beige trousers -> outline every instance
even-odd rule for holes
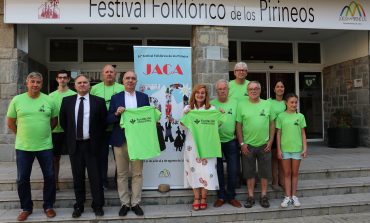
[[[134,206],[141,203],[141,199],[143,180],[142,174],[143,166],[143,161],[139,160],[131,161],[128,154],[127,143],[125,142],[122,147],[114,147],[114,152],[117,169],[117,184],[119,196],[120,197],[121,205]],[[132,194],[131,192],[131,198],[130,195],[128,182],[129,172],[129,167],[131,163],[132,180],[131,185]]]

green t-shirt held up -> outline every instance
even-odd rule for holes
[[[245,80],[244,84],[241,85],[236,83],[235,80],[233,80],[229,82],[229,93],[228,98],[230,98],[234,99],[238,101],[240,100],[244,100],[248,98],[247,87],[247,86],[249,83],[249,81],[247,80]]]
[[[16,149],[26,151],[31,151],[31,152],[53,149],[51,133],[50,119],[58,116],[58,112],[55,105],[50,97],[42,93],[36,98],[31,98],[27,93],[23,93],[14,97],[10,103],[7,113],[7,117],[12,118],[16,118],[17,131],[16,135],[15,146]]]
[[[49,95],[54,103],[56,107],[57,113],[59,114],[60,109],[63,98],[67,96],[75,95],[77,93],[69,89],[68,90],[64,92],[60,92],[57,90],[49,94]],[[59,120],[59,115],[58,118],[58,125],[54,128],[52,132],[55,133],[57,133],[64,132],[64,131],[60,125]]]
[[[210,103],[218,109],[222,108],[225,112],[225,117],[226,117],[225,121],[219,129],[219,134],[221,143],[222,142],[228,142],[234,139],[235,139],[235,134],[236,116],[237,106],[238,102],[237,101],[233,99],[229,99],[224,103],[223,103],[216,99],[215,99],[210,102]]]
[[[192,134],[197,149],[198,157],[203,158],[209,158],[222,157],[221,152],[221,146],[220,137],[218,131],[219,125],[225,121],[225,117],[220,111],[216,110],[191,110],[181,118],[181,123],[187,127]]]
[[[128,151],[130,160],[144,160],[152,158],[160,155],[160,149],[157,132],[156,124],[161,116],[161,112],[153,106],[145,106],[140,108],[130,109],[126,109],[122,115],[121,114],[120,126],[125,129],[125,135],[127,143]]]
[[[303,148],[302,129],[306,127],[306,123],[304,115],[300,113],[292,113],[284,112],[280,114],[279,115],[276,122],[276,128],[281,130],[281,148],[282,152],[302,152]]]
[[[236,121],[242,124],[243,139],[244,143],[257,147],[261,146],[267,143],[269,139],[269,125],[271,120],[272,122],[275,118],[271,110],[271,105],[267,100],[260,99],[259,103],[252,103],[248,100],[244,100],[239,102],[238,104]]]

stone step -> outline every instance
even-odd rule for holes
[[[345,194],[370,193],[370,177],[359,177],[357,178],[325,179],[326,180],[303,180],[299,181],[299,190],[297,195],[300,197],[306,197],[332,195]],[[142,202],[145,205],[163,205],[186,204],[192,203],[193,199],[192,191],[188,189],[184,189],[182,190],[173,190],[167,193],[161,193],[151,190],[147,190],[143,191]],[[0,194],[0,209],[20,208],[18,195],[16,191],[2,191]],[[58,191],[55,207],[65,208],[68,207],[72,207],[75,201],[74,193],[72,189]],[[109,190],[105,192],[106,206],[119,206],[120,204],[117,191],[115,190]],[[34,205],[37,208],[42,207],[42,190],[32,190]],[[270,198],[281,199],[284,195],[283,191],[273,191],[270,187],[268,191]],[[237,190],[237,199],[245,200],[247,196],[246,190],[246,186],[244,186]],[[216,191],[209,191],[208,202],[213,202],[216,198]],[[89,192],[87,192],[87,204],[91,204],[91,196]],[[257,187],[255,196],[259,198],[259,187]]]
[[[363,168],[357,167],[353,167],[351,168],[334,168],[330,169],[310,170],[301,170],[299,176],[299,180],[309,180],[330,179],[346,178],[365,177],[370,177],[370,167]],[[11,179],[5,179],[4,177],[0,179],[0,191],[8,191],[17,190],[17,185],[15,180]],[[61,178],[59,184],[60,189],[73,189],[73,182],[72,178]],[[43,179],[31,179],[31,185],[32,189],[39,190],[43,188]],[[109,178],[109,185],[115,185],[114,178]],[[86,185],[90,185],[89,184],[86,180]]]
[[[130,211],[126,217],[118,217],[119,206],[107,207],[104,208],[105,214],[103,217],[95,217],[91,209],[86,206],[85,211],[78,221],[88,223],[105,222],[156,223],[167,223],[200,222],[204,223],[209,222],[235,222],[292,218],[311,216],[319,216],[368,212],[370,203],[370,193],[364,193],[362,194],[352,194],[304,197],[300,199],[302,206],[299,208],[288,207],[288,208],[280,208],[281,199],[270,199],[271,207],[266,209],[261,207],[258,203],[253,207],[249,209],[245,208],[235,208],[227,204],[219,208],[214,208],[210,203],[207,210],[201,211],[191,211],[191,204],[161,205],[144,205],[143,209],[146,214],[142,217],[138,217]],[[63,223],[77,222],[71,216],[73,208],[56,208],[57,215],[52,221]],[[6,222],[16,222],[16,217],[20,211],[16,209],[4,210],[0,211],[0,220]],[[29,218],[29,222],[46,222],[51,220],[46,217],[41,209],[34,209],[33,213]]]

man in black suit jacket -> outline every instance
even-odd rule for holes
[[[85,188],[85,167],[87,170],[89,179],[92,198],[93,198],[92,207],[96,216],[103,216],[104,212],[102,208],[104,204],[104,195],[98,167],[98,158],[99,150],[102,146],[104,135],[107,111],[104,99],[89,94],[90,86],[89,80],[86,75],[80,74],[75,78],[75,87],[78,95],[68,96],[63,99],[60,111],[60,123],[65,132],[67,144],[68,145],[74,184],[74,189],[76,200],[72,217],[76,218],[81,216],[84,210],[84,204],[86,195]]]
[[[121,203],[121,208],[119,212],[119,216],[125,216],[130,208],[134,211],[136,215],[141,216],[145,214],[139,205],[141,201],[141,194],[143,182],[142,174],[143,166],[143,160],[130,160],[126,141],[124,137],[124,130],[119,125],[121,115],[125,110],[127,108],[136,108],[144,106],[149,106],[149,96],[139,91],[135,91],[137,80],[136,74],[132,71],[127,71],[123,77],[123,83],[125,87],[125,91],[124,91],[112,96],[107,120],[109,124],[113,124],[113,128],[111,140],[111,145],[113,145],[117,169],[117,183],[118,191]],[[128,183],[128,177],[129,165],[131,165],[132,179],[131,187],[132,191],[131,196],[130,193]]]

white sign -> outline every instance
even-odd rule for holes
[[[226,1],[222,0],[29,0],[25,1],[13,0],[5,0],[5,23],[42,24],[175,24],[198,25],[237,26],[260,27],[318,28],[325,29],[370,30],[370,23],[367,18],[370,13],[370,0],[337,0],[333,1],[311,0],[230,0]]]
[[[161,111],[162,115],[160,122],[162,134],[166,144],[166,148],[159,157],[144,161],[143,180],[144,178],[143,187],[147,189],[156,189],[159,184],[168,184],[173,188],[184,188],[184,167],[183,148],[185,140],[185,133],[180,126],[180,120],[183,114],[183,109],[189,102],[192,84],[191,79],[191,47],[148,47],[136,46],[134,49],[134,57],[135,71],[138,77],[138,89],[143,92],[149,95],[149,99],[151,104]]]

